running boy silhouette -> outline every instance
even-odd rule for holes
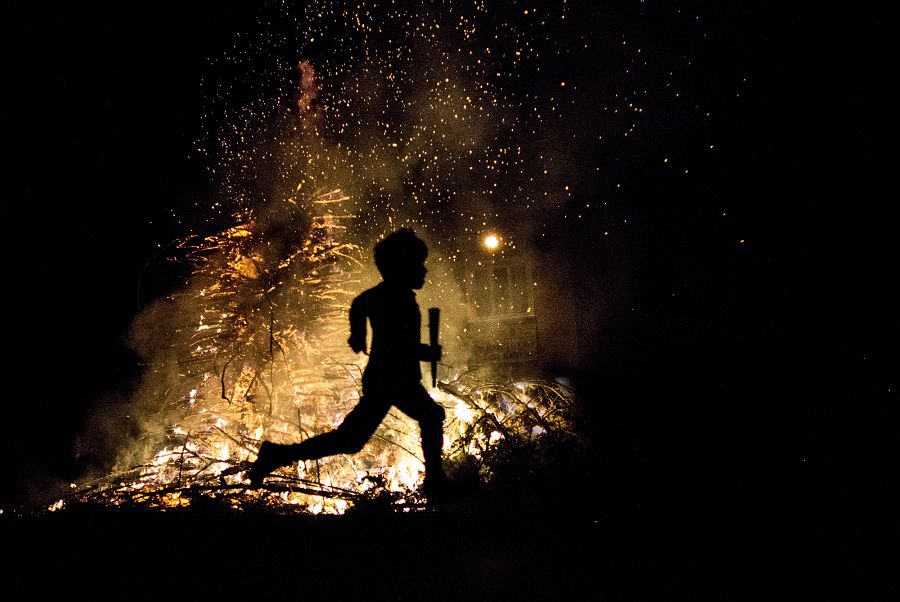
[[[353,351],[367,353],[367,319],[372,326],[372,343],[368,361],[363,374],[361,399],[336,429],[313,437],[297,444],[280,444],[264,441],[248,474],[252,485],[258,487],[271,471],[299,460],[319,459],[325,456],[358,453],[374,433],[393,405],[419,423],[425,467],[424,492],[431,501],[449,497],[450,485],[442,466],[442,454],[444,409],[431,398],[421,383],[420,361],[430,362],[441,360],[442,347],[421,344],[421,316],[414,292],[425,284],[427,245],[411,229],[402,229],[394,232],[374,246],[374,261],[384,281],[355,297],[349,310],[350,334],[348,342]]]

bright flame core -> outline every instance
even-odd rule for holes
[[[494,251],[498,249],[500,245],[500,241],[499,237],[495,234],[491,233],[486,235],[483,240],[483,246],[490,251]]]

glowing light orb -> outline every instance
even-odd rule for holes
[[[483,242],[484,247],[490,251],[494,251],[498,249],[500,245],[500,241],[499,237],[495,234],[489,234],[484,237]]]

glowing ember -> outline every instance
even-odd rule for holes
[[[498,249],[500,245],[500,240],[496,234],[489,234],[484,237],[483,242],[484,247],[490,251],[494,251]]]

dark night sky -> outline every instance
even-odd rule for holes
[[[581,367],[604,378],[588,390],[641,408],[617,413],[640,436],[661,442],[653,457],[678,438],[661,426],[665,422],[701,440],[685,471],[707,469],[702,456],[735,439],[746,443],[742,476],[763,477],[772,490],[753,503],[763,507],[787,498],[785,514],[815,521],[847,501],[856,513],[844,516],[854,528],[875,528],[887,481],[898,473],[887,465],[897,433],[897,297],[887,287],[896,277],[897,221],[887,196],[894,189],[892,155],[885,152],[896,131],[885,79],[894,75],[888,46],[896,46],[883,15],[796,9],[785,14],[778,3],[745,2],[731,8],[685,7],[703,13],[712,38],[690,86],[722,112],[722,118],[703,132],[722,149],[716,156],[701,155],[692,139],[666,139],[668,132],[691,132],[689,125],[667,122],[676,112],[661,111],[646,145],[677,149],[699,174],[688,183],[643,167],[638,159],[620,158],[620,176],[647,173],[627,194],[678,200],[642,206],[641,224],[621,248],[646,258],[631,296],[640,303],[641,317],[623,318],[612,336],[618,342],[588,341],[594,353]],[[191,156],[203,113],[200,80],[208,74],[208,56],[221,54],[252,11],[166,2],[138,14],[136,7],[25,9],[8,19],[14,43],[6,94],[14,101],[6,120],[14,186],[4,202],[7,342],[7,440],[13,444],[10,496],[20,473],[73,473],[69,444],[92,400],[134,375],[134,360],[120,340],[139,304],[138,282],[157,245],[182,234],[172,215],[213,190],[202,163]],[[673,24],[660,17],[630,22],[631,8],[609,11],[621,19],[620,29],[677,49],[686,44]],[[593,265],[590,224],[560,227],[561,233],[580,241],[573,265]],[[737,71],[751,76],[739,102],[721,79]],[[703,400],[686,415],[659,400],[685,396]],[[729,220],[717,222],[715,208],[728,206]],[[673,301],[665,295],[674,287],[685,294]],[[591,69],[589,56],[574,71]],[[756,509],[770,518],[780,511]],[[659,474],[673,467],[661,462]]]

